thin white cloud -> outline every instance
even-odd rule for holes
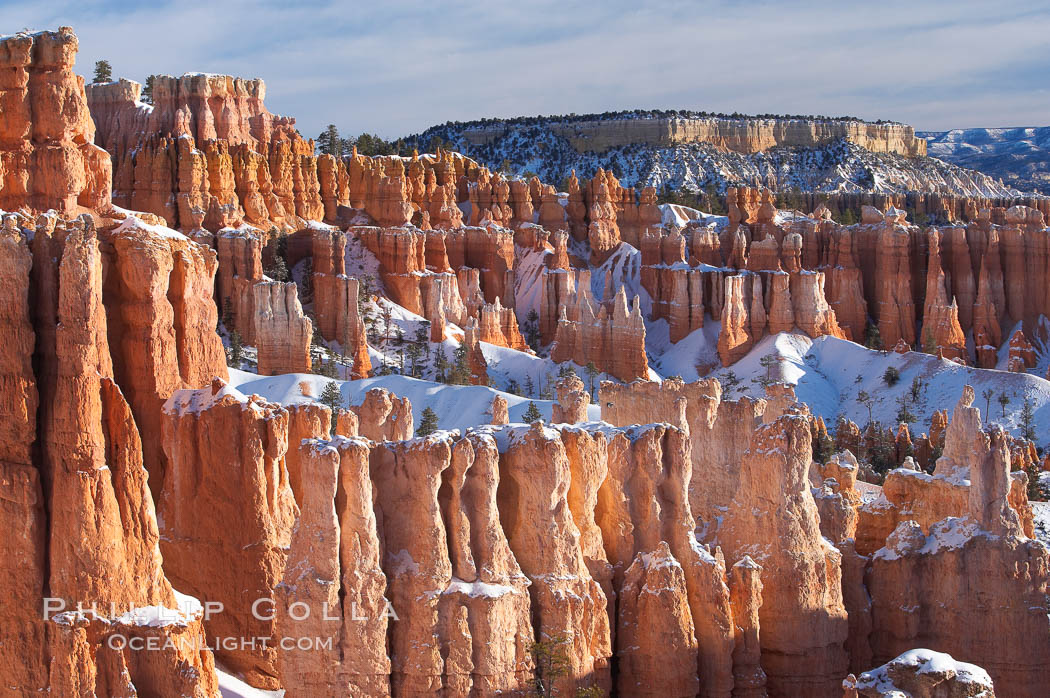
[[[293,6],[276,2],[186,0],[151,4],[86,2],[4,4],[0,9],[0,32],[73,25],[81,39],[80,70],[87,74],[96,58],[108,58],[117,74],[140,79],[149,73],[202,70],[265,78],[270,109],[296,117],[303,133],[313,135],[331,121],[347,132],[373,131],[391,137],[417,131],[435,123],[484,117],[598,111],[639,107],[854,115],[903,120],[924,129],[1045,123],[1047,117],[1045,75],[1050,66],[1050,8],[1043,2],[996,5],[968,0],[957,2],[714,2],[599,2],[390,2],[382,4],[319,2]]]

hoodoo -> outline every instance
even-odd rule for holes
[[[0,527],[0,656],[2,696],[382,698],[389,696],[651,698],[1042,696],[1050,682],[1048,496],[1050,297],[1050,201],[927,155],[926,139],[904,123],[846,118],[641,111],[448,123],[393,142],[369,133],[346,139],[332,123],[314,140],[329,95],[300,109],[301,121],[269,112],[263,80],[203,73],[116,80],[104,58],[90,84],[75,73],[79,38],[68,28],[0,37]],[[492,90],[490,71],[443,72],[442,60],[476,46],[441,28],[450,16],[475,29],[485,11],[436,13],[423,40],[408,23],[392,41],[430,57],[410,90],[415,110],[381,109],[387,129],[425,115],[431,73],[462,108],[488,110],[497,92],[509,110],[520,96]],[[630,15],[640,37],[666,36],[660,71],[674,76],[674,31],[651,32],[656,11]],[[572,93],[587,69],[550,74],[536,57],[531,84]],[[661,90],[650,56],[634,56],[621,88]],[[1008,182],[1039,181],[1037,128],[1015,158],[1031,166]],[[999,131],[950,137],[980,150],[1022,136]],[[965,50],[1024,43],[990,25]],[[334,52],[342,93],[364,94]]]

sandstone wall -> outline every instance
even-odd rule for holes
[[[10,352],[3,368],[5,384],[5,444],[2,458],[3,516],[13,534],[5,545],[5,577],[13,582],[14,605],[5,604],[3,655],[15,696],[49,691],[57,695],[93,695],[117,686],[146,692],[173,685],[185,695],[216,696],[217,690],[212,657],[205,644],[200,604],[174,592],[162,568],[158,528],[144,461],[143,442],[126,390],[149,383],[129,377],[127,360],[108,336],[104,252],[90,216],[72,222],[41,215],[32,231],[32,253],[27,241],[29,220],[6,217],[0,249],[10,285],[6,287],[2,331]],[[107,298],[114,317],[122,317],[122,309],[138,308],[144,334],[128,333],[149,358],[163,357],[157,373],[181,380],[170,309],[165,293],[146,293],[143,301],[135,291]],[[121,646],[120,638],[150,638],[163,649],[147,657]],[[155,328],[166,328],[172,341],[169,353],[149,352]],[[168,614],[174,622],[152,624],[136,610],[147,605]],[[161,239],[152,239],[152,249],[171,265],[170,249]],[[144,263],[141,275],[150,280],[156,267]],[[52,598],[44,615],[44,596]],[[166,272],[160,274],[162,288],[167,282]]]
[[[913,127],[895,123],[877,124],[855,121],[811,121],[799,119],[778,119],[689,118],[666,118],[613,119],[564,123],[553,122],[548,126],[556,135],[566,138],[578,152],[603,152],[610,148],[638,143],[664,147],[687,143],[709,143],[721,149],[744,153],[761,152],[777,146],[814,147],[844,138],[873,152],[890,152],[910,157],[926,154],[926,141],[915,137]],[[462,136],[471,145],[480,145],[490,143],[506,134],[509,127],[497,125],[489,127],[475,127],[464,130]]]
[[[275,588],[283,578],[293,525],[299,513],[284,462],[288,444],[288,411],[253,396],[247,398],[217,379],[210,387],[176,392],[165,405],[163,417],[163,444],[170,466],[160,498],[159,512],[162,523],[162,548],[166,569],[180,588],[205,600],[222,603],[225,609],[205,623],[210,635],[221,638],[273,637],[276,621],[254,605],[258,599],[275,599]],[[253,685],[275,689],[281,686],[276,648],[256,646],[242,648],[237,641],[234,649],[220,649],[218,654],[227,665],[246,676]]]
[[[73,73],[79,41],[70,27],[63,27],[56,31],[17,34],[0,38],[0,65],[3,69],[0,91],[4,112],[3,125],[0,129],[0,208],[12,211],[24,206],[37,211],[55,210],[66,215],[75,215],[80,209],[109,209],[111,167],[106,153],[92,143],[95,131],[85,98],[83,79]]]

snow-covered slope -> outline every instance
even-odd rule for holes
[[[1050,548],[1050,502],[1038,502],[1032,502],[1034,522],[1035,537]]]
[[[578,176],[591,178],[598,167],[613,171],[624,186],[653,186],[659,189],[701,191],[712,185],[722,194],[729,185],[763,186],[777,190],[854,193],[863,192],[898,193],[909,191],[937,192],[948,195],[1001,197],[1018,194],[992,177],[929,157],[911,158],[893,154],[875,153],[841,139],[817,148],[779,147],[752,154],[725,151],[704,143],[690,143],[664,147],[635,143],[615,147],[599,152],[578,152],[566,138],[558,135],[541,119],[535,123],[509,126],[505,134],[483,145],[471,145],[464,136],[464,127],[449,125],[439,132],[441,138],[492,170],[509,168],[511,174],[535,173],[544,181],[560,184],[574,168]]]
[[[857,399],[862,390],[875,398],[871,416],[886,426],[896,425],[902,399],[914,417],[914,431],[926,431],[933,411],[953,408],[966,384],[973,386],[978,396],[977,404],[987,424],[999,424],[1015,435],[1021,435],[1020,411],[1026,397],[1033,402],[1037,445],[1050,446],[1050,382],[1035,375],[966,367],[919,352],[901,354],[869,350],[851,342],[830,337],[813,339],[801,334],[783,333],[763,338],[748,355],[729,368],[719,368],[708,374],[724,383],[727,399],[764,394],[760,381],[767,377],[795,385],[797,397],[832,427],[840,415],[866,425],[869,411]],[[437,412],[441,429],[462,429],[489,423],[491,399],[498,394],[508,401],[511,421],[520,420],[531,399],[485,386],[459,386],[395,375],[352,381],[337,381],[346,405],[360,404],[369,388],[382,387],[410,399],[417,424],[423,409],[429,406]],[[677,376],[693,382],[716,361],[717,323],[709,323],[654,357],[653,378]],[[231,369],[231,384],[244,394],[256,393],[281,404],[296,404],[317,399],[329,378],[312,374],[290,374],[267,377]],[[520,384],[530,375],[536,383],[553,376],[550,361],[500,347],[481,345],[497,382],[513,379]],[[550,419],[552,400],[532,399],[546,419]],[[889,386],[883,376],[890,367],[900,372],[897,384]],[[763,356],[774,355],[778,361],[770,371],[760,365]],[[592,404],[588,415],[593,420],[600,419],[600,406]],[[997,400],[1001,393],[1011,400],[1004,410]],[[987,389],[993,392],[989,407],[982,395]]]
[[[510,421],[521,421],[530,399],[484,386],[450,385],[396,375],[389,375],[354,381],[335,381],[342,393],[344,405],[358,405],[362,403],[368,390],[378,387],[384,388],[401,397],[407,397],[411,403],[415,424],[420,424],[422,410],[429,406],[438,414],[440,429],[461,429],[491,423],[490,405],[494,396],[499,395],[508,401]],[[230,369],[230,384],[245,395],[258,394],[270,401],[288,405],[309,402],[317,398],[331,379],[313,374],[285,374],[277,376],[261,377],[255,374]],[[550,421],[552,401],[537,400],[533,401],[546,420]],[[597,405],[591,405],[589,415],[594,420],[601,416]]]
[[[216,667],[221,698],[283,698],[285,690],[271,691],[257,689],[244,682],[232,673],[220,667]]]
[[[1050,127],[1019,127],[1015,128],[984,128],[958,129],[942,132],[921,132],[916,135],[928,139],[928,154],[963,167],[972,168],[1001,179],[1009,186],[1017,189],[1050,195]]]
[[[916,418],[913,430],[926,431],[933,411],[953,408],[966,384],[974,387],[978,406],[987,424],[1000,424],[1016,437],[1021,434],[1020,410],[1026,397],[1033,402],[1037,446],[1050,446],[1050,382],[1035,375],[966,367],[919,352],[901,354],[871,350],[854,343],[826,336],[814,340],[799,334],[783,333],[763,338],[750,353],[731,367],[714,371],[711,375],[726,384],[731,372],[738,382],[730,397],[745,395],[761,396],[764,390],[757,381],[765,377],[768,371],[760,364],[761,358],[772,353],[778,360],[769,377],[796,385],[796,396],[832,427],[840,414],[861,425],[868,422],[868,410],[857,399],[862,390],[875,397],[871,416],[884,425],[896,426],[900,400],[907,398],[909,410]],[[666,372],[674,368],[687,380],[696,379],[687,359],[675,364],[666,354],[660,364]],[[889,386],[883,377],[889,367],[899,370],[899,381]],[[696,336],[702,332],[709,343],[705,327],[680,342],[702,343]],[[996,400],[1003,392],[1011,400],[1004,410]],[[981,395],[986,389],[993,392],[989,407]],[[916,398],[912,398],[913,385],[917,380]]]

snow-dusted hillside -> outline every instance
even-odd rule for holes
[[[978,396],[977,404],[987,424],[999,424],[1016,436],[1021,434],[1020,413],[1025,397],[1033,402],[1037,445],[1050,447],[1050,382],[1036,375],[966,367],[919,352],[899,353],[871,350],[851,342],[830,337],[810,338],[801,334],[784,333],[763,338],[744,358],[728,368],[719,368],[708,374],[726,385],[725,398],[763,395],[762,381],[765,377],[795,385],[797,397],[832,427],[840,415],[862,425],[868,422],[867,408],[857,400],[862,390],[875,397],[871,416],[884,425],[896,425],[902,399],[906,399],[908,411],[914,415],[914,430],[926,431],[933,411],[953,408],[966,384],[973,386]],[[360,404],[369,388],[382,387],[411,401],[417,424],[425,407],[435,409],[441,429],[463,429],[489,423],[491,399],[498,394],[507,400],[511,421],[520,421],[531,399],[489,387],[450,385],[398,375],[390,375],[355,381],[337,381],[346,405]],[[679,376],[690,382],[699,378],[698,367],[716,361],[717,323],[709,323],[676,344],[661,346],[658,336],[653,345],[653,378]],[[289,374],[265,377],[231,369],[231,385],[245,394],[257,393],[269,400],[287,405],[317,400],[329,378],[312,374]],[[549,374],[550,361],[500,347],[482,346],[497,382]],[[552,400],[532,399],[546,419],[550,419]],[[889,367],[899,370],[899,381],[891,387],[883,377]],[[762,356],[774,355],[778,363],[769,371],[761,365]],[[600,419],[600,407],[592,403],[588,416],[593,420]],[[997,401],[1001,392],[1011,399],[1005,410]],[[987,389],[993,392],[989,410],[982,395]],[[650,328],[659,333],[660,320]]]
[[[461,429],[491,423],[490,405],[494,396],[499,395],[507,400],[510,421],[521,421],[530,399],[484,386],[451,385],[396,375],[390,375],[353,381],[335,381],[342,392],[344,405],[360,405],[369,389],[382,387],[401,397],[406,397],[411,401],[414,421],[418,426],[423,409],[430,406],[438,415],[440,429]],[[255,374],[230,369],[230,385],[246,395],[258,394],[270,401],[288,405],[314,401],[331,379],[314,374],[287,374],[261,377]],[[550,420],[552,400],[532,400],[546,420]],[[589,407],[589,417],[597,420],[601,414],[596,404]]]
[[[1017,189],[1050,195],[1050,127],[1021,127],[1017,128],[985,128],[957,129],[944,132],[922,132],[915,134],[928,140],[928,151],[930,155],[963,167],[972,168],[1001,179],[1009,186]]]
[[[896,425],[901,399],[906,397],[908,410],[915,416],[915,430],[926,431],[933,411],[953,408],[966,385],[973,386],[978,397],[975,406],[979,407],[987,424],[1000,424],[1016,437],[1021,435],[1020,413],[1025,397],[1033,402],[1037,446],[1050,446],[1050,382],[1034,374],[967,367],[920,352],[899,353],[870,350],[858,344],[828,336],[812,339],[804,335],[783,333],[763,338],[744,358],[728,368],[720,368],[709,374],[726,384],[739,386],[728,394],[732,398],[747,395],[758,397],[764,393],[759,381],[767,376],[767,369],[759,364],[763,356],[774,355],[778,361],[768,374],[771,379],[784,381],[796,387],[796,395],[832,427],[840,414],[863,426],[868,420],[867,408],[857,400],[862,390],[875,398],[871,416],[884,425]],[[659,367],[667,373],[675,369],[687,381],[697,377],[691,361],[694,355],[714,351],[708,344],[718,336],[704,327],[673,346],[663,358]],[[899,370],[899,381],[891,387],[883,378],[889,367]],[[1011,401],[1004,409],[996,400],[1004,392]],[[993,392],[989,410],[982,395],[987,389]],[[670,357],[678,350],[677,362]]]
[[[580,177],[591,177],[599,167],[613,171],[625,186],[651,185],[659,189],[701,191],[712,185],[723,194],[727,186],[743,185],[762,186],[777,190],[853,193],[866,192],[893,193],[916,191],[965,196],[1007,197],[1019,193],[992,177],[929,157],[911,158],[893,154],[875,153],[841,139],[818,148],[778,147],[752,154],[725,151],[708,144],[691,143],[660,147],[639,143],[610,148],[601,152],[578,152],[569,141],[541,122],[511,126],[503,136],[482,145],[470,145],[462,129],[452,124],[434,133],[493,170],[509,168],[511,174],[536,173],[542,180],[560,184],[573,169]]]

